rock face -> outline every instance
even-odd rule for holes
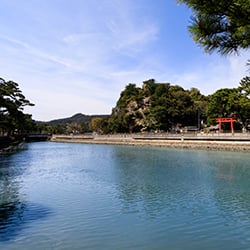
[[[111,119],[119,126],[117,132],[135,132],[144,131],[148,129],[148,115],[150,111],[149,109],[149,105],[150,97],[146,97],[141,99],[129,98],[121,105],[120,106],[119,100],[116,107],[112,109]]]
[[[116,129],[116,132],[140,132],[150,130],[150,125],[154,124],[153,117],[149,117],[151,112],[150,108],[152,105],[151,101],[151,97],[147,91],[147,87],[145,83],[142,89],[138,88],[133,84],[129,84],[121,94],[119,99],[117,102],[116,107],[112,109],[111,119],[115,125]]]
[[[145,102],[145,99],[147,99],[147,101],[149,101],[149,97],[147,97],[140,101],[139,102],[135,101],[130,101],[127,106],[126,111],[126,115],[131,117],[134,121],[134,126],[141,129],[139,130],[142,131],[147,130],[148,126],[147,115],[149,112],[149,106],[148,108]]]

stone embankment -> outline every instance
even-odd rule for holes
[[[99,144],[108,144],[131,145],[138,145],[155,146],[176,148],[189,149],[199,149],[214,150],[237,151],[250,152],[250,134],[205,134],[190,135],[186,134],[185,135],[155,134],[117,134],[115,135],[75,135],[70,136],[64,135],[53,135],[50,141],[61,142],[90,143]]]

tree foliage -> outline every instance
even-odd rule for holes
[[[250,97],[250,77],[248,76],[245,77],[241,79],[239,89],[242,93],[243,94],[248,97]]]
[[[237,119],[238,123],[240,123],[244,129],[245,128],[246,128],[249,123],[250,115],[250,100],[247,95],[246,97],[245,91],[242,91],[242,86],[237,87],[239,88],[233,88],[229,89],[229,88],[220,89],[217,91],[211,96],[209,104],[207,110],[208,123],[211,124],[215,124],[215,118],[218,117],[233,117]]]
[[[215,123],[215,118],[220,117],[234,117],[235,115],[235,109],[234,100],[238,98],[238,93],[237,89],[233,89],[225,88],[226,89],[221,89],[217,91],[212,95],[211,95],[209,104],[207,110],[207,116],[209,117],[209,121],[210,125]]]
[[[206,1],[194,0],[179,0],[179,2],[187,4],[193,10],[192,25],[189,26],[189,30],[192,34],[193,38],[200,46],[204,47],[206,52],[210,52],[217,51],[223,55],[238,51],[240,49],[248,49],[250,45],[250,0],[210,0]]]
[[[33,106],[33,104],[28,101],[22,93],[18,86],[17,82],[11,81],[6,81],[2,78],[0,78],[0,127],[1,133],[13,134],[14,132],[19,133],[24,132],[27,130],[31,129],[34,124],[31,119],[31,115],[26,114],[22,113],[25,106]]]

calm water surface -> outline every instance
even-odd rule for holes
[[[250,249],[250,155],[246,153],[212,152],[207,151],[175,150],[166,148],[76,144],[44,142],[27,144],[24,149],[12,154],[0,155],[0,249],[110,249],[204,249]]]

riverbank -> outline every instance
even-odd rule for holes
[[[50,140],[50,135],[48,134],[22,134],[24,135],[8,136],[0,136],[0,153],[9,152],[11,152],[21,148],[24,142],[33,142],[46,141]]]
[[[134,145],[147,146],[154,146],[175,148],[186,149],[193,149],[216,150],[229,151],[246,152],[250,152],[250,135],[220,135],[206,136],[190,135],[186,136],[180,135],[133,135],[121,134],[119,135],[83,135],[79,136],[53,135],[50,141],[59,142],[86,143],[99,144],[108,144],[127,145],[136,146]]]
[[[24,141],[24,138],[22,137],[17,136],[15,137],[4,136],[0,136],[0,153],[9,152],[11,152],[21,147]]]

